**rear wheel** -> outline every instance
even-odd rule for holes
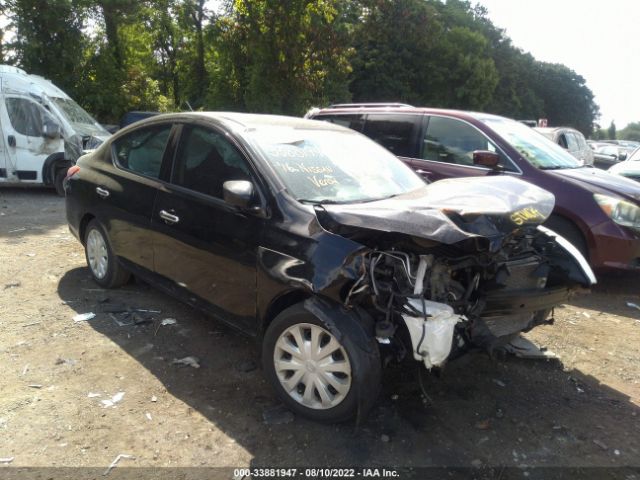
[[[56,192],[59,196],[65,196],[65,193],[63,183],[66,176],[66,170],[63,168],[56,171],[54,179],[54,185]]]
[[[582,255],[588,260],[589,258],[589,253],[586,241],[582,233],[574,223],[562,217],[555,215],[551,215],[544,225],[555,232],[562,236],[575,246]]]
[[[93,278],[98,284],[106,288],[114,288],[126,284],[130,277],[130,275],[118,262],[111,248],[104,230],[96,220],[89,221],[84,238],[86,260]]]
[[[276,317],[267,330],[264,339],[262,360],[266,375],[281,400],[293,411],[312,420],[330,423],[348,420],[361,408],[361,416],[374,404],[380,387],[380,366],[379,355],[372,355],[359,348],[352,332],[360,331],[335,325],[329,326],[305,309],[301,303],[285,310]],[[377,354],[377,345],[373,345]]]

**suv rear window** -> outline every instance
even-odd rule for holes
[[[338,114],[334,115],[320,115],[312,118],[316,120],[326,121],[330,123],[342,126],[356,131],[361,132],[364,124],[364,115],[360,114]]]
[[[363,133],[367,136],[393,153],[394,155],[404,157],[416,157],[415,142],[418,130],[423,117],[422,115],[392,114],[368,114]]]

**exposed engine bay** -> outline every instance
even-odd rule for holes
[[[427,368],[441,365],[448,357],[457,355],[470,347],[481,347],[490,350],[509,342],[516,334],[553,321],[551,313],[554,306],[566,301],[572,290],[570,278],[559,268],[547,260],[559,246],[548,235],[533,227],[518,230],[497,253],[467,254],[452,247],[437,246],[431,253],[428,248],[422,253],[397,250],[374,250],[362,255],[361,275],[349,290],[345,298],[345,306],[360,305],[375,313],[377,341],[394,346],[400,358],[410,349],[414,358],[423,361]],[[405,326],[412,345],[405,345],[407,336],[401,333]]]
[[[481,348],[491,351],[508,343],[521,332],[527,332],[536,326],[553,322],[553,307],[565,302],[575,290],[595,283],[595,278],[586,261],[572,245],[546,228],[539,226],[550,214],[554,200],[552,195],[531,185],[524,185],[525,190],[511,196],[512,203],[498,206],[502,211],[487,211],[486,205],[471,211],[465,206],[433,210],[434,198],[429,204],[430,211],[412,200],[411,213],[431,216],[436,233],[420,234],[419,226],[401,226],[402,217],[394,214],[383,231],[383,224],[368,220],[382,217],[379,207],[364,206],[347,209],[331,206],[317,215],[328,229],[365,245],[371,249],[360,255],[357,264],[358,277],[343,295],[345,307],[361,306],[375,318],[377,341],[387,347],[398,361],[411,356],[429,368],[436,367],[472,348]],[[513,188],[512,179],[505,179],[505,188]],[[436,185],[447,181],[429,185],[432,195]],[[474,191],[466,193],[466,198],[473,198]],[[483,183],[475,179],[474,188]],[[490,182],[495,188],[496,178]]]

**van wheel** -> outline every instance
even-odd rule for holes
[[[117,260],[112,250],[107,237],[103,229],[96,220],[91,220],[87,227],[84,240],[86,261],[93,278],[100,286],[107,288],[115,288],[123,285],[127,283],[130,277],[130,273],[124,269]]]
[[[582,233],[574,223],[562,217],[555,215],[551,215],[544,224],[547,227],[565,238],[576,247],[581,254],[588,260],[589,258],[589,251],[586,242]]]
[[[62,169],[58,169],[55,174],[54,181],[54,185],[56,192],[59,196],[65,196],[65,193],[63,183],[66,176],[66,171],[63,167]]]
[[[272,322],[266,332],[263,344],[262,361],[266,376],[279,397],[292,411],[313,420],[328,423],[346,421],[358,413],[363,417],[374,403],[380,388],[380,367],[379,354],[371,355],[358,346],[351,332],[361,330],[335,325],[329,326],[304,308],[303,304],[297,304],[281,312]],[[371,338],[376,352],[378,353],[376,341]]]

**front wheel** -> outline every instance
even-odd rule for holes
[[[373,337],[367,337],[360,325],[353,325],[343,328],[339,325],[327,326],[325,322],[305,309],[302,303],[285,310],[276,317],[267,330],[264,339],[262,360],[266,375],[281,400],[293,411],[312,420],[330,423],[348,420],[356,414],[365,415],[374,403],[380,387],[380,367],[379,354]],[[367,352],[358,344],[365,340],[372,348]]]
[[[100,286],[107,288],[114,288],[125,284],[129,280],[130,275],[118,262],[110,246],[106,235],[103,229],[96,220],[92,220],[87,227],[85,235],[85,252],[86,260],[93,278]]]

